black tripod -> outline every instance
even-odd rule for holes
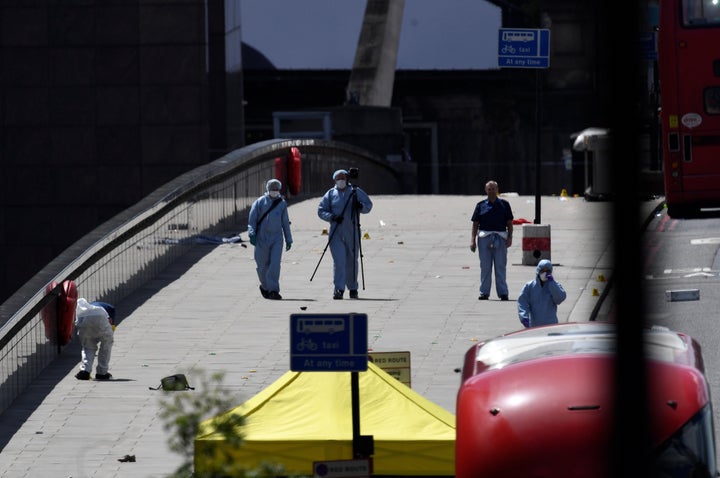
[[[350,185],[352,188],[352,193],[344,205],[339,217],[344,217],[345,212],[349,204],[352,204],[352,217],[354,233],[353,248],[353,278],[355,275],[355,269],[357,262],[357,254],[359,249],[360,257],[363,289],[365,291],[363,258],[360,231],[360,225],[359,216],[361,208],[358,207],[359,203],[357,200],[356,185]],[[312,281],[327,250],[331,241],[340,226],[339,223],[332,232],[329,237],[325,247],[310,279]]]
[[[356,190],[356,186],[353,185],[353,195],[350,197],[353,202],[352,210],[354,234],[353,255],[353,278],[356,274],[357,260],[357,255],[359,251],[361,269],[362,289],[365,290],[364,271],[362,246],[361,237],[360,212],[363,206],[357,201]]]

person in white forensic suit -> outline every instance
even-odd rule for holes
[[[89,380],[94,362],[97,354],[96,380],[109,380],[113,376],[108,372],[112,348],[114,341],[114,334],[108,311],[104,307],[90,303],[84,298],[79,298],[76,307],[75,327],[82,346],[80,370],[75,377],[80,380]]]

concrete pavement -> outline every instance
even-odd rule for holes
[[[289,315],[295,313],[367,313],[369,322],[368,343],[373,351],[410,351],[412,389],[453,413],[460,376],[453,371],[461,366],[463,355],[474,342],[519,329],[515,300],[523,284],[534,276],[534,267],[522,265],[522,226],[516,226],[515,241],[509,252],[507,276],[511,301],[501,302],[493,292],[489,301],[478,301],[479,257],[469,250],[472,211],[480,196],[375,196],[373,212],[362,216],[365,288],[360,290],[360,300],[332,300],[332,259],[328,248],[313,280],[309,281],[328,240],[322,229],[328,226],[315,215],[319,198],[293,204],[289,210],[295,244],[284,256],[281,275],[282,301],[264,300],[260,294],[250,244],[199,245],[139,291],[116,306],[119,320],[110,368],[115,380],[109,382],[79,381],[74,378],[80,356],[76,339],[0,419],[0,477],[161,477],[173,472],[183,460],[168,449],[167,435],[158,416],[160,392],[147,389],[158,385],[162,377],[195,369],[226,372],[224,383],[240,404],[269,385],[289,369]],[[551,251],[555,277],[565,288],[569,297],[559,308],[560,321],[586,321],[608,282],[598,282],[598,276],[611,277],[612,259],[611,203],[586,201],[581,198],[542,197],[541,222],[551,226]],[[507,195],[516,217],[534,221],[534,197]],[[644,212],[649,213],[659,201],[644,203]],[[118,462],[124,455],[135,455],[136,462]]]

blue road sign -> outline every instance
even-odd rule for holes
[[[290,370],[295,371],[367,371],[367,314],[291,314],[290,319]]]
[[[549,68],[550,39],[550,30],[546,29],[499,29],[498,54],[498,66],[501,68]]]
[[[656,32],[642,32],[640,35],[640,49],[641,59],[646,60],[657,60],[657,36]]]

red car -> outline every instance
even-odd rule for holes
[[[590,322],[559,324],[522,330],[476,344],[466,353],[457,400],[456,478],[499,477],[507,478],[574,477],[604,478],[611,476],[610,463],[615,393],[614,369],[615,329],[611,323]],[[660,327],[646,329],[644,336],[648,378],[648,409],[654,453],[652,459],[662,477],[717,477],[712,409],[699,344],[689,336]]]

